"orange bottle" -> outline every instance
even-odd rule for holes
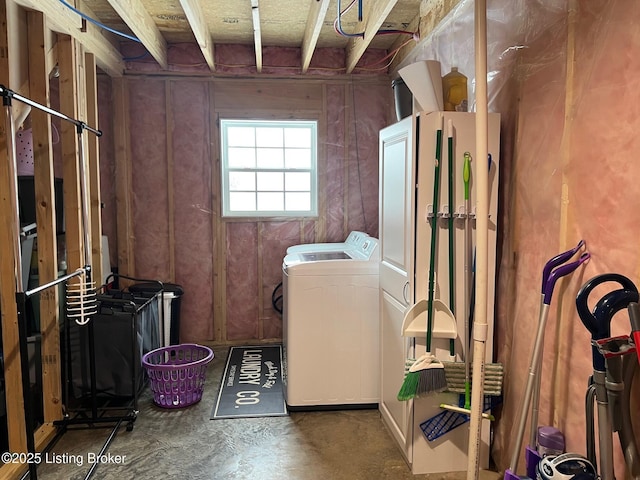
[[[452,67],[451,72],[445,75],[442,79],[443,90],[444,110],[447,111],[455,111],[464,112],[468,111],[467,81],[467,77],[458,71],[458,67]]]

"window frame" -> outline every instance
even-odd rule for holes
[[[318,139],[319,121],[313,118],[297,119],[247,119],[226,117],[219,119],[220,133],[220,149],[221,201],[221,216],[226,219],[241,218],[318,218],[318,168],[319,144]],[[227,127],[232,126],[260,127],[266,125],[283,128],[291,126],[302,128],[306,126],[311,132],[311,150],[310,167],[302,169],[298,168],[260,168],[256,165],[252,168],[230,168],[228,158],[228,142]],[[310,210],[257,210],[258,203],[256,197],[256,210],[244,211],[230,209],[230,195],[229,174],[233,171],[260,172],[308,172],[310,176]],[[257,195],[258,191],[257,182],[253,191]],[[282,189],[283,194],[287,192],[285,184]],[[258,144],[254,148],[261,148]]]

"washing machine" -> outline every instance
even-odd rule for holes
[[[296,245],[288,247],[286,251],[287,255],[294,253],[314,252],[323,251],[342,251],[346,249],[357,248],[363,243],[361,242],[370,236],[364,232],[356,231],[352,231],[347,237],[344,242],[332,243],[313,243]]]
[[[283,327],[285,400],[290,410],[360,408],[376,408],[379,400],[380,367],[379,360],[379,267],[380,255],[377,238],[361,237],[358,244],[340,249],[308,251],[288,254],[283,261],[284,308],[283,315]]]

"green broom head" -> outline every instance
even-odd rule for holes
[[[417,390],[420,378],[420,372],[407,372],[404,378],[403,383],[398,393],[397,398],[400,401],[406,401],[415,398],[417,394]]]
[[[431,354],[424,354],[412,364],[406,373],[403,383],[397,397],[399,401],[406,401],[424,395],[440,392],[447,389],[447,383],[443,365]]]

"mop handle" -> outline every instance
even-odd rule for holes
[[[455,282],[454,275],[455,271],[454,258],[454,202],[454,154],[453,149],[454,145],[453,132],[453,124],[451,119],[448,119],[447,125],[448,137],[448,166],[448,199],[449,207],[448,230],[448,243],[449,253],[448,257],[449,279],[449,311],[455,316]],[[450,339],[450,355],[455,357],[455,339]]]
[[[571,273],[590,258],[590,254],[586,251],[575,261],[565,265],[561,265],[552,270],[547,279],[543,288],[543,301],[541,305],[537,331],[534,344],[525,391],[520,411],[520,416],[517,428],[517,433],[511,459],[509,466],[509,470],[515,473],[517,469],[529,408],[531,406],[532,394],[539,375],[538,368],[540,364],[540,355],[543,345],[545,328],[554,287],[558,279]],[[559,257],[554,257],[550,262],[554,261]],[[530,428],[536,428],[533,423]]]
[[[442,143],[442,127],[436,131],[436,145],[434,175],[433,206],[433,210],[431,234],[429,280],[427,311],[426,351],[431,354],[431,345],[434,316],[433,307],[435,287],[434,273],[435,269],[436,239],[437,241],[437,221],[439,197],[440,170],[440,166]]]

